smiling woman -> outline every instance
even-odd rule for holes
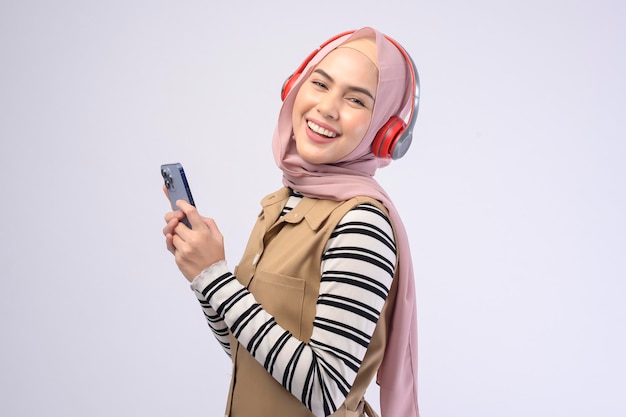
[[[200,216],[194,207],[179,200],[180,210],[166,214],[165,243],[197,296],[209,325],[234,366],[226,413],[230,417],[267,416],[376,416],[363,395],[378,372],[382,417],[417,417],[416,362],[416,311],[412,261],[405,228],[391,200],[373,177],[377,169],[390,163],[392,156],[403,155],[408,146],[417,106],[417,75],[411,59],[399,44],[371,27],[333,37],[303,63],[286,84],[273,143],[275,161],[283,173],[283,187],[261,200],[262,210],[241,260],[233,272],[226,265],[223,238],[213,219]],[[408,127],[402,118],[408,111],[410,115]],[[401,143],[402,152],[393,151]],[[182,222],[186,217],[192,228]]]

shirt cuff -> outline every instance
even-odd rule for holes
[[[226,261],[224,259],[213,264],[209,267],[204,270],[197,276],[193,280],[190,285],[190,288],[194,291],[201,292],[213,281],[220,276],[224,274],[229,272]]]

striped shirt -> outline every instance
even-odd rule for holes
[[[273,317],[265,311],[248,290],[239,283],[223,261],[211,266],[196,278],[191,285],[199,300],[210,327],[226,353],[230,355],[228,333],[229,329],[238,340],[273,377],[295,396],[316,416],[328,416],[341,406],[350,390],[365,354],[392,282],[396,260],[396,248],[391,224],[385,213],[373,205],[365,203],[350,210],[337,225],[325,247],[321,262],[321,275],[320,288],[310,343],[302,342],[278,325]],[[303,197],[293,191],[281,215],[288,213]]]

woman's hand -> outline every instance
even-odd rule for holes
[[[205,269],[217,262],[225,259],[223,237],[213,219],[200,216],[196,208],[185,201],[180,200],[175,203],[181,209],[165,214],[166,225],[163,230],[166,240],[167,249],[174,255],[178,267],[186,278],[190,282]],[[186,217],[193,228],[189,229],[181,220]]]

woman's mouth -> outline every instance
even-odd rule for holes
[[[319,135],[323,136],[327,138],[333,138],[337,137],[337,133],[324,128],[309,120],[308,119],[307,124],[307,125],[311,130]]]

